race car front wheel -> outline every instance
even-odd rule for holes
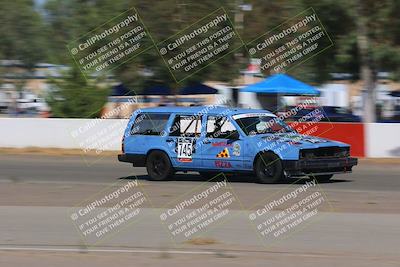
[[[282,163],[279,157],[273,153],[269,152],[268,152],[258,156],[254,166],[254,169],[255,173],[260,183],[276,183],[280,181],[283,177],[283,170]]]
[[[167,154],[161,151],[154,151],[150,153],[150,154],[147,158],[146,162],[146,166],[149,177],[150,180],[159,181],[165,180],[172,176],[174,172],[172,165],[169,158]]]

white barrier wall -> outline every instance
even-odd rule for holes
[[[128,121],[124,119],[109,119],[105,120],[95,119],[53,119],[31,118],[0,118],[0,147],[19,148],[33,147],[54,148],[82,149],[88,151],[109,150],[113,150],[117,151],[121,149],[121,144],[122,136]],[[391,157],[400,157],[400,124],[388,123],[374,123],[372,124],[365,124],[365,140],[359,140],[364,143],[366,148],[366,157],[380,158]]]
[[[95,119],[53,119],[31,118],[0,118],[0,147],[17,148],[32,147],[55,148],[83,149],[88,150],[120,150],[122,137],[128,120],[110,119],[105,120]]]
[[[369,157],[377,158],[396,157],[400,157],[400,123],[371,123],[369,124],[365,124],[365,134],[366,156]]]

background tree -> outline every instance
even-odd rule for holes
[[[1,35],[0,42],[0,59],[5,60],[19,60],[23,63],[17,68],[9,68],[0,72],[0,75],[10,74],[15,78],[15,82],[18,90],[23,88],[27,77],[31,73],[33,68],[36,63],[45,61],[47,58],[47,52],[48,40],[46,37],[46,27],[40,14],[35,9],[33,0],[14,0],[12,1],[0,1],[0,31]]]
[[[101,87],[102,81],[101,79],[95,80],[89,80],[85,79],[80,70],[76,67],[72,67],[69,71],[65,73],[62,79],[52,80],[52,91],[46,100],[50,107],[51,107],[52,117],[79,118],[92,118],[99,117],[101,114],[102,108],[106,102],[107,97],[111,90],[105,85]]]
[[[35,9],[33,0],[14,0],[12,1],[0,1],[0,30],[1,34],[0,43],[0,54],[3,59],[7,59],[20,60],[24,62],[28,68],[32,68],[34,64],[47,58],[47,53],[48,39],[46,39],[46,29],[41,16]]]
[[[76,0],[69,1],[51,0],[46,4],[47,19],[53,41],[51,50],[55,61],[64,64],[69,61],[70,56],[65,46],[73,40],[95,28],[110,19],[133,7],[137,8],[142,19],[156,43],[160,42],[202,18],[220,7],[222,2],[211,0],[199,1],[179,1],[175,0],[155,1],[133,1],[119,0],[113,1],[107,0],[95,1],[91,4]],[[127,87],[136,93],[140,93],[143,88],[162,83],[174,89],[190,83],[203,81],[212,79],[216,80],[229,81],[236,77],[243,65],[235,61],[233,53],[220,60],[181,83],[177,84],[171,75],[167,67],[154,47],[138,57],[122,65],[114,70],[115,79],[123,82]],[[153,46],[152,42],[142,44],[145,46]],[[149,76],[143,75],[144,72],[153,74]]]
[[[244,27],[238,31],[246,43],[252,40],[309,7],[313,7],[333,41],[334,46],[290,70],[290,74],[307,82],[319,84],[331,79],[331,72],[351,73],[354,80],[364,80],[365,121],[374,121],[375,90],[378,71],[385,71],[391,74],[391,78],[397,80],[400,76],[400,19],[397,13],[400,7],[400,2],[393,0],[374,1],[370,0],[322,0],[318,1],[308,0],[291,0],[273,1],[251,0],[206,0],[202,1],[186,0],[168,0],[158,1],[136,0],[94,0],[90,1],[70,0],[46,0],[44,9],[39,13],[32,0],[0,1],[0,30],[2,34],[0,41],[0,55],[2,59],[18,59],[23,61],[28,70],[38,62],[45,62],[70,65],[71,56],[66,47],[70,42],[130,8],[136,7],[156,43],[164,40],[223,5],[233,21],[240,3],[252,4],[252,10],[244,13]],[[142,89],[152,85],[162,83],[176,89],[189,83],[210,80],[219,80],[231,82],[238,76],[239,71],[245,67],[243,59],[248,56],[244,50],[238,51],[244,56],[238,57],[233,53],[207,67],[179,84],[175,82],[155,48],[113,70],[116,80],[120,81],[139,94]],[[84,86],[93,86],[93,80]],[[150,42],[146,46],[154,45]]]

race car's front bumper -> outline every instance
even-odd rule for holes
[[[351,172],[353,166],[357,165],[358,159],[356,158],[349,157],[345,158],[329,158],[311,159],[289,160],[283,160],[283,167],[286,174],[290,176],[299,176],[312,174],[313,175],[325,175],[330,174]]]

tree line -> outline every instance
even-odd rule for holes
[[[66,46],[73,40],[132,7],[136,8],[155,41],[159,42],[167,38],[222,6],[228,13],[244,42],[248,42],[271,29],[309,7],[314,9],[333,41],[334,45],[317,56],[291,70],[290,74],[306,82],[320,84],[330,79],[330,73],[350,73],[354,80],[363,80],[365,100],[364,111],[366,121],[374,121],[375,91],[378,71],[389,72],[392,79],[397,80],[400,74],[400,17],[396,14],[400,7],[400,2],[395,0],[374,1],[370,0],[321,0],[317,1],[305,0],[286,0],[274,1],[252,0],[205,0],[201,1],[187,0],[165,0],[159,1],[133,0],[94,0],[90,1],[72,0],[46,0],[40,1],[26,0],[0,1],[0,59],[22,60],[28,73],[36,63],[44,62],[67,65],[73,67],[64,80],[55,82],[58,87],[62,89],[62,96],[71,100],[75,106],[85,105],[85,102],[94,102],[94,106],[101,106],[108,89],[104,87],[99,95],[92,92],[100,81],[87,81],[80,76]],[[115,78],[137,92],[148,86],[161,83],[173,88],[197,81],[216,80],[232,83],[242,68],[247,64],[246,52],[243,48],[218,61],[187,79],[181,85],[176,83],[156,50],[150,50],[112,71]],[[73,112],[74,106],[65,106],[59,103],[56,96],[50,101],[59,116],[79,116],[83,112],[93,110],[93,105],[87,103],[88,109],[77,108],[78,112]],[[251,10],[242,10],[242,4],[251,4]],[[155,74],[150,77],[142,74],[145,70]],[[75,100],[85,95],[87,100]],[[73,91],[80,90],[80,94]]]

